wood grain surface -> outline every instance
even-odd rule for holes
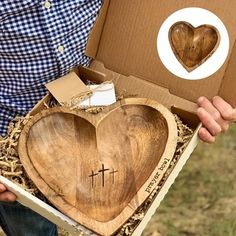
[[[73,111],[64,107],[51,108],[43,111],[34,116],[26,125],[22,131],[19,143],[19,154],[22,162],[29,176],[46,197],[61,211],[73,219],[99,234],[104,235],[111,235],[128,219],[143,202],[162,178],[170,163],[176,147],[177,139],[177,127],[173,116],[169,110],[155,101],[139,98],[132,98],[123,100],[107,108],[101,113],[94,115],[80,111]]]
[[[191,25],[190,23],[181,21],[176,23],[170,28],[169,33],[169,38],[170,44],[174,53],[178,60],[184,67],[188,72],[191,72],[202,64],[215,52],[219,45],[220,41],[220,35],[218,31],[214,26],[210,25],[202,25],[196,28]]]

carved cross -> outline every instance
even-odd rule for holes
[[[103,173],[102,174],[102,185],[104,188],[105,184],[105,172],[108,171],[109,171],[109,169],[105,169],[104,164],[102,164],[102,169],[97,172]]]
[[[93,170],[91,175],[88,176],[91,177],[92,181],[92,187],[94,187],[94,177],[98,175],[98,173],[94,173],[94,172]]]
[[[113,185],[115,182],[115,174],[118,173],[118,170],[114,170],[113,168],[112,172],[109,173],[113,175]]]

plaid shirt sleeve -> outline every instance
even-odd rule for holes
[[[89,33],[102,4],[102,0],[69,0],[65,1],[61,0],[1,0],[0,3],[0,135],[5,136],[9,122],[17,115],[24,115],[47,93],[43,85],[69,72],[75,66],[80,64],[87,66],[90,60],[84,54],[85,49]]]

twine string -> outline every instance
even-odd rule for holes
[[[106,81],[100,84],[96,87],[92,89],[90,89],[90,91],[83,92],[73,96],[70,101],[69,103],[65,103],[61,104],[64,105],[68,106],[72,109],[74,109],[80,107],[80,103],[85,100],[88,99],[89,99],[89,105],[86,107],[91,107],[91,98],[94,93],[98,91],[101,92],[109,91],[113,89],[113,87],[108,88],[104,88],[106,84],[111,84],[114,82],[111,80],[107,81]]]

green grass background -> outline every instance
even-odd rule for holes
[[[222,134],[217,140],[215,144],[211,145],[200,143],[192,155],[168,193],[145,230],[143,236],[231,236],[236,236],[236,125],[233,125],[227,134]]]

